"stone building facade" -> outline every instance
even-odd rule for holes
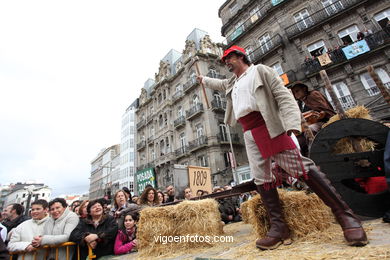
[[[367,72],[366,66],[372,65],[386,87],[390,88],[390,66],[389,62],[390,54],[390,1],[384,0],[245,0],[241,1],[233,0],[228,0],[219,8],[219,15],[223,24],[221,32],[226,38],[227,46],[238,45],[246,49],[253,63],[260,63],[273,67],[284,79],[287,86],[297,80],[302,81],[312,88],[320,90],[330,98],[329,94],[324,89],[324,83],[319,74],[319,70],[326,70],[337,96],[345,109],[359,105],[364,105],[369,108],[376,119],[386,120],[390,119],[390,108],[384,101],[377,87]],[[363,36],[359,37],[359,32],[363,32]]]
[[[196,66],[193,61],[198,58],[197,63],[201,74],[216,78],[223,78],[231,76],[220,61],[222,50],[221,46],[211,41],[206,32],[195,28],[186,40],[184,49],[182,53],[172,50],[162,59],[154,80],[154,84],[147,84],[142,90],[139,99],[139,106],[136,112],[137,123],[136,127],[137,133],[137,172],[147,168],[155,168],[157,187],[163,189],[168,185],[173,183],[174,165],[192,165],[210,167],[214,185],[224,185],[233,179],[231,164],[231,158],[228,131],[223,121],[226,104],[224,94],[206,88],[206,94],[211,108],[207,108],[201,87],[196,81]],[[241,130],[238,126],[230,130],[237,165],[244,165],[248,163],[246,156]]]

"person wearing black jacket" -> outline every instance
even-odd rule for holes
[[[7,206],[4,212],[6,216],[6,218],[2,223],[7,229],[8,232],[11,232],[12,229],[16,227],[23,222],[29,219],[30,218],[24,215],[23,216],[24,211],[24,207],[20,204],[18,203],[14,203]]]
[[[8,251],[6,247],[5,243],[0,235],[0,260],[9,260],[9,256]],[[0,232],[2,230],[1,226],[0,228]]]
[[[78,244],[80,248],[80,259],[85,259],[88,255],[88,244],[92,249],[97,258],[108,255],[113,255],[114,253],[113,249],[118,228],[115,218],[105,213],[104,215],[103,206],[100,200],[94,200],[89,202],[87,209],[88,215],[86,219],[80,220],[79,224],[72,232],[70,236],[69,240]]]

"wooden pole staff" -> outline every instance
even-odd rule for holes
[[[211,108],[210,107],[206,93],[205,87],[204,86],[202,81],[201,86],[202,86],[202,90],[205,101],[207,109]],[[196,59],[195,64],[197,75],[197,76],[201,76],[199,67],[198,66],[197,60]]]
[[[325,86],[333,102],[334,105],[335,103],[336,110],[341,120],[342,119],[346,119],[347,117],[343,108],[335,92],[334,91],[328,76],[325,70],[320,70],[320,75],[325,84]],[[351,143],[353,148],[356,152],[361,152],[364,150],[363,149],[359,141],[355,138],[350,138]]]
[[[336,110],[342,120],[348,117],[345,114],[345,112],[335,92],[334,91],[330,81],[327,74],[325,70],[321,70],[320,73],[320,75],[325,84],[325,88],[326,88],[332,100],[332,101],[336,108]]]
[[[376,72],[375,71],[372,65],[370,65],[366,67],[366,68],[372,78],[376,84],[385,100],[389,105],[390,103],[390,94],[386,87],[385,87],[383,83]]]

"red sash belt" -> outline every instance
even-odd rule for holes
[[[283,151],[288,150],[296,149],[296,146],[291,137],[284,133],[274,138],[271,138],[268,131],[264,120],[260,112],[254,111],[238,119],[239,123],[243,126],[244,131],[251,130],[254,140],[261,154],[264,159],[268,158]]]

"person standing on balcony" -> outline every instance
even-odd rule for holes
[[[268,214],[271,226],[265,237],[256,241],[256,246],[263,250],[276,248],[283,243],[291,243],[289,226],[285,222],[276,187],[282,182],[281,174],[271,174],[271,161],[273,160],[285,171],[293,177],[298,177],[304,180],[309,187],[331,208],[333,213],[343,229],[344,235],[349,245],[356,246],[362,246],[368,243],[367,236],[359,220],[330,183],[325,174],[320,171],[311,159],[301,155],[299,150],[291,139],[291,134],[299,134],[301,130],[301,113],[292,93],[285,87],[281,79],[273,69],[262,64],[256,65],[251,64],[244,49],[238,46],[232,46],[223,52],[222,60],[235,76],[225,80],[213,79],[199,75],[196,79],[206,87],[216,90],[226,91],[227,104],[225,118],[225,123],[234,126],[237,120],[244,128],[244,137],[251,171],[254,175],[256,185]]]

